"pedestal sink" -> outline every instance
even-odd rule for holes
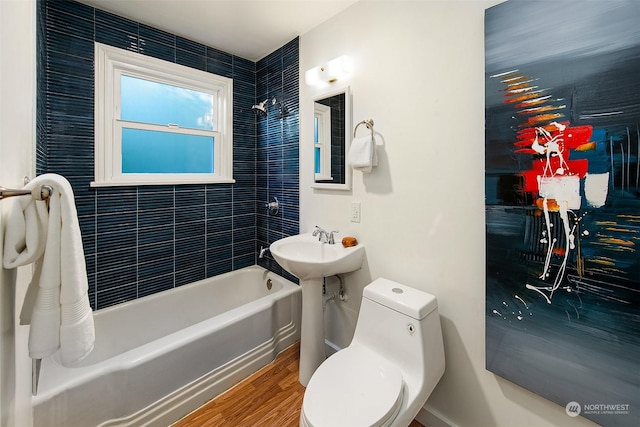
[[[311,377],[320,364],[325,360],[324,323],[322,305],[322,286],[324,277],[355,271],[361,267],[364,256],[364,246],[360,244],[353,247],[343,247],[340,243],[334,244],[322,243],[309,232],[281,239],[270,245],[270,252],[277,262],[287,271],[300,279],[302,290],[302,317],[300,355],[299,380],[302,385],[306,387]]]

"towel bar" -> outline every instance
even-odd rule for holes
[[[53,192],[53,188],[48,185],[41,185],[39,193],[34,190],[14,189],[10,189],[0,186],[0,200],[11,197],[18,196],[28,195],[32,195],[35,200],[47,200]]]

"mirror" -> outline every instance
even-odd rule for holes
[[[337,190],[351,190],[351,171],[346,162],[346,158],[351,140],[351,96],[348,86],[330,93],[326,93],[314,99],[313,136],[312,141],[314,145],[314,181],[313,188],[317,188]]]

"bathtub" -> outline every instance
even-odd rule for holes
[[[96,342],[93,352],[75,368],[64,368],[56,355],[42,360],[37,396],[33,396],[33,413],[34,427],[47,426],[167,426],[206,402],[275,359],[278,353],[300,339],[301,293],[299,286],[258,266],[252,266],[95,312]]]

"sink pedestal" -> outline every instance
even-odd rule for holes
[[[314,372],[326,358],[325,351],[324,326],[324,321],[322,301],[323,278],[311,279],[300,280],[302,291],[302,312],[300,354],[299,373],[299,382],[306,387]]]
[[[322,301],[322,293],[323,277],[352,272],[361,268],[364,256],[364,246],[360,244],[352,247],[345,247],[340,244],[334,244],[319,242],[318,238],[311,233],[282,238],[270,244],[270,253],[282,268],[300,279],[300,283],[302,290],[302,310],[299,379],[300,383],[306,387],[313,374],[325,359],[324,319]]]

